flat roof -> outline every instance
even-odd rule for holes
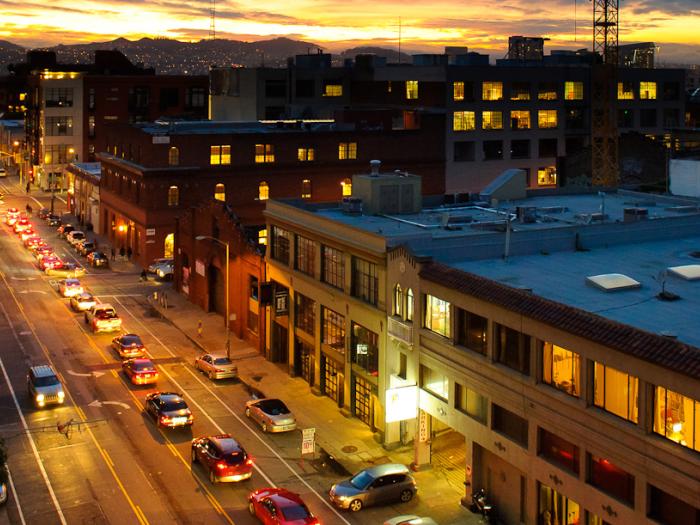
[[[211,121],[207,120],[195,121],[172,121],[164,120],[158,121],[132,124],[137,128],[148,134],[155,135],[208,135],[231,134],[251,134],[286,133],[295,132],[299,133],[348,131],[355,129],[355,123],[338,123],[331,120],[310,120],[262,122],[258,121]]]

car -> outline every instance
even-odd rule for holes
[[[80,255],[85,256],[92,252],[96,249],[94,242],[90,241],[83,241],[76,245],[76,250]]]
[[[66,240],[70,245],[74,246],[77,242],[86,238],[85,233],[82,231],[74,229],[65,235]]]
[[[158,259],[154,259],[148,267],[147,270],[148,273],[153,273],[153,274],[157,273],[157,267],[162,264],[167,263],[174,262],[174,258],[156,258]]]
[[[296,418],[281,400],[273,398],[263,398],[250,400],[246,402],[245,415],[260,424],[262,431],[271,433],[292,431],[297,427]]]
[[[229,433],[207,437],[200,437],[192,440],[191,447],[191,453],[192,463],[200,463],[209,473],[209,478],[212,483],[223,482],[236,482],[250,479],[253,472],[253,460],[239,443]]]
[[[84,290],[79,280],[73,278],[64,279],[58,282],[58,290],[60,295],[64,297],[69,298],[75,295],[82,294]]]
[[[156,268],[156,274],[160,279],[165,280],[172,280],[174,275],[174,262],[169,262],[160,264]]]
[[[33,227],[29,227],[19,232],[19,236],[23,243],[27,238],[37,235],[36,234],[34,230]]]
[[[135,334],[123,334],[116,337],[112,340],[112,347],[121,359],[127,359],[139,357],[145,357],[145,346],[139,336]]]
[[[40,256],[37,262],[37,265],[41,270],[46,271],[50,269],[57,268],[61,268],[63,265],[62,261],[54,254],[47,254]]]
[[[36,235],[34,235],[29,237],[24,240],[24,246],[29,249],[30,248],[39,244],[40,243],[44,242],[42,238]]]
[[[122,322],[113,306],[106,303],[97,304],[85,311],[84,317],[85,323],[89,325],[94,334],[103,331],[120,331]]]
[[[145,410],[147,414],[154,418],[157,426],[163,428],[175,428],[189,426],[193,424],[194,419],[190,409],[181,394],[169,392],[154,392],[147,395],[145,399]]]
[[[20,233],[26,229],[31,227],[32,226],[28,218],[22,217],[20,217],[16,222],[14,225],[14,232],[19,234]]]
[[[136,358],[127,360],[122,363],[122,370],[133,385],[141,385],[156,384],[158,377],[158,373],[154,365],[150,359],[146,358]]]
[[[83,292],[80,294],[73,295],[70,299],[70,305],[73,310],[77,312],[83,312],[96,305],[96,300],[93,295],[87,292]]]
[[[51,365],[47,365],[30,366],[27,376],[27,388],[29,397],[37,408],[42,408],[49,404],[63,404],[65,400],[65,392],[60,380]]]
[[[383,525],[438,525],[432,518],[426,517],[420,517],[416,515],[401,515],[403,516],[398,516],[385,521]]]
[[[7,177],[7,172],[5,168],[6,167],[0,166],[0,177]]]
[[[108,257],[102,252],[94,251],[87,255],[87,260],[91,267],[109,267]]]
[[[329,493],[330,499],[334,506],[356,512],[367,506],[391,503],[396,501],[407,502],[413,498],[417,491],[416,483],[409,470],[404,464],[383,464],[364,469],[351,478],[332,485]]]
[[[6,224],[10,226],[14,226],[18,220],[19,218],[20,213],[18,209],[16,208],[12,207],[7,209],[5,220]]]
[[[50,214],[51,213],[49,209],[47,208],[41,208],[38,212],[38,217],[41,219],[45,220]]]
[[[46,268],[45,273],[49,275],[67,278],[70,277],[78,277],[84,275],[86,272],[85,268],[74,263],[63,262],[60,266],[56,266],[53,268]]]
[[[248,498],[248,508],[250,513],[264,524],[297,525],[320,525],[319,520],[310,511],[299,495],[284,488],[263,488],[251,492]]]
[[[49,246],[44,240],[36,245],[29,247],[30,251],[38,261],[43,255],[55,255],[53,248]]]
[[[61,225],[62,222],[61,217],[55,214],[50,214],[46,217],[46,221],[49,226],[55,226],[57,227]]]
[[[236,365],[232,363],[228,357],[224,355],[214,354],[204,354],[195,358],[194,365],[195,368],[207,374],[210,379],[216,379],[233,378],[237,377],[238,370]]]
[[[74,226],[68,223],[65,223],[58,227],[57,232],[60,238],[61,237],[65,237],[76,228]]]

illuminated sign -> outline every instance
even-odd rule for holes
[[[417,406],[418,394],[417,385],[386,389],[386,423],[412,419],[416,418],[417,412]]]

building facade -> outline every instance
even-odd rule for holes
[[[101,231],[100,216],[100,192],[101,164],[97,162],[91,163],[72,163],[67,166],[66,173],[68,178],[67,199],[68,210],[77,218],[79,223],[87,230]]]

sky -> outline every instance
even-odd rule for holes
[[[409,52],[440,52],[445,45],[461,45],[480,52],[505,53],[508,35],[544,36],[551,39],[545,49],[577,49],[591,46],[592,3],[587,0],[373,0],[216,0],[216,34],[218,38],[252,41],[283,36],[314,43],[334,52],[361,45],[375,45],[394,48],[398,46],[400,28],[402,50]],[[181,40],[198,40],[209,37],[211,0],[50,0],[0,0],[0,39],[28,47],[112,40],[116,38],[166,37]],[[700,0],[622,0],[620,14],[620,44],[653,41],[659,46],[657,61],[700,64]]]

